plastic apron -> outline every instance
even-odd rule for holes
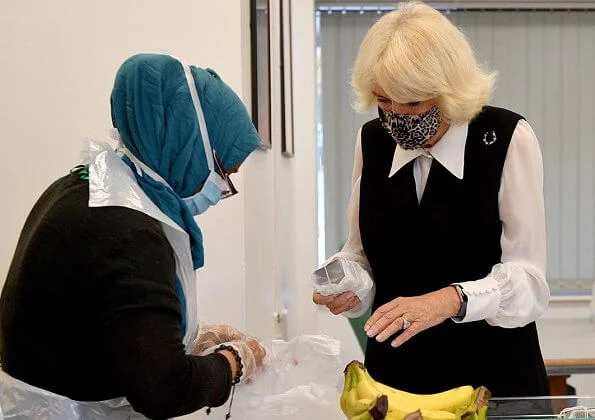
[[[176,274],[181,282],[186,301],[186,318],[187,326],[183,342],[188,353],[199,328],[197,305],[196,277],[193,265],[188,234],[158,208],[148,197],[137,183],[133,171],[120,157],[127,155],[134,164],[139,175],[148,174],[154,179],[167,185],[166,181],[126,150],[121,143],[115,151],[106,141],[88,140],[89,160],[89,207],[121,206],[139,211],[159,221],[166,237],[175,254]],[[40,419],[56,420],[75,419],[93,420],[97,419],[138,420],[147,418],[134,410],[124,397],[95,402],[80,402],[27,384],[0,371],[0,420],[7,419],[13,420]],[[183,65],[197,115],[210,171],[214,168],[213,158],[204,117],[190,70],[187,65]]]

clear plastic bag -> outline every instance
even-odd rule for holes
[[[558,417],[562,419],[577,418],[595,418],[595,407],[576,406],[574,407],[570,407],[562,410],[558,416]]]
[[[359,263],[347,258],[340,257],[333,260],[317,270],[312,275],[312,282],[314,290],[318,293],[325,296],[335,296],[348,291],[352,292],[359,298],[361,305],[355,309],[353,313],[343,313],[349,317],[356,317],[362,315],[372,304],[375,293],[375,284],[369,272]]]
[[[24,420],[33,419],[56,420],[101,420],[105,419],[118,420],[146,420],[146,417],[136,412],[125,398],[116,398],[111,400],[92,402],[75,401],[65,397],[28,384],[10,376],[6,372],[0,371],[0,420]]]
[[[303,335],[289,341],[275,340],[264,343],[267,353],[262,372],[258,375],[252,378],[250,382],[237,387],[232,410],[232,417],[244,420],[268,419],[301,420],[309,418],[314,419],[341,420],[345,418],[340,409],[339,400],[343,385],[343,371],[340,342],[329,337],[318,335]]]

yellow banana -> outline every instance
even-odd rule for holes
[[[491,394],[487,388],[483,386],[480,386],[473,391],[473,395],[471,399],[471,402],[465,410],[459,414],[467,420],[486,420],[487,410],[488,405]],[[478,415],[483,415],[483,418],[478,417]]]
[[[355,389],[357,393],[357,399],[366,399],[374,401],[381,395],[381,392],[376,389],[370,381],[368,381],[365,375],[365,369],[361,363],[357,362],[351,362],[346,369],[346,382],[349,381],[351,389]]]
[[[344,414],[349,418],[360,416],[365,417],[365,413],[375,406],[377,398],[380,394],[367,381],[360,370],[355,369],[352,367],[348,367],[345,372],[345,380],[343,392],[340,399],[341,408]]]
[[[487,418],[487,416],[488,406],[486,405],[479,407],[477,411],[478,420],[486,420]]]
[[[353,370],[346,370],[344,388],[340,398],[340,405],[343,412],[347,417],[352,417],[368,410],[372,400],[368,400],[368,405],[364,407],[362,405],[365,400],[358,399],[357,390],[355,386],[357,383],[355,379]]]
[[[403,420],[421,420],[421,417],[409,416],[410,412],[416,412],[416,408],[407,404],[396,406],[384,395],[383,396],[365,374],[365,368],[359,363],[352,363],[346,368],[345,377],[345,385],[343,394],[341,398],[343,412],[352,420],[357,420],[384,419],[389,407],[392,411],[392,415],[394,419]],[[452,420],[450,419],[436,419],[439,420]]]
[[[413,394],[390,387],[374,380],[366,370],[364,374],[369,382],[380,392],[388,396],[389,402],[396,404],[406,403],[407,405],[414,406],[418,409],[425,409],[435,411],[448,411],[455,414],[463,414],[473,401],[474,389],[470,386],[463,386],[454,388],[440,393],[432,394]]]
[[[369,412],[367,411],[364,412],[358,415],[351,417],[349,417],[349,420],[373,420],[373,418]]]
[[[387,396],[388,408],[389,412],[392,412],[395,419],[402,420],[410,413],[417,412],[420,408],[423,416],[424,411],[431,411],[421,407],[408,399],[404,398],[399,394],[395,394],[392,388],[385,386],[383,390],[388,392],[381,392],[377,387],[378,382],[374,381],[367,373],[362,364],[358,362],[354,362],[347,367],[346,374],[346,383],[349,382],[351,389],[344,398],[350,400],[344,404],[345,408],[343,410],[345,414],[353,416],[353,414],[361,414],[361,411],[357,412],[353,407],[356,400],[375,401],[383,394]],[[455,420],[456,416],[440,418],[440,415],[436,415],[436,420]],[[357,396],[350,396],[355,389]]]
[[[421,413],[424,420],[460,420],[460,416],[455,414],[448,411],[442,411],[432,410],[420,409]]]
[[[482,386],[477,388],[474,392],[474,401],[465,412],[462,416],[466,420],[486,420],[487,416],[488,404],[489,399],[491,395],[487,388]]]
[[[389,410],[385,418],[387,420],[403,420],[407,417],[407,420],[416,418],[420,420],[455,420],[460,419],[460,416],[447,411],[437,411],[421,409],[407,415],[403,417],[403,412],[400,410]]]
[[[343,391],[340,398],[340,406],[344,414],[348,416],[348,417],[352,415],[351,402],[354,399],[351,396],[353,386],[352,375],[350,371],[347,368],[344,373],[344,384]]]
[[[348,417],[352,417],[356,416],[368,411],[373,405],[374,407],[373,400],[367,399],[357,399],[357,394],[352,392],[349,396],[346,401],[345,408],[342,407],[343,411]]]
[[[361,408],[357,402],[358,401],[357,396],[355,392],[350,392],[346,393],[344,392],[341,396],[340,404],[343,412],[347,417],[350,417],[365,411],[365,409],[359,409]]]
[[[350,420],[381,420],[386,418],[388,407],[388,402],[386,396],[380,396],[374,401],[369,403],[367,410],[357,415],[350,417]]]
[[[419,410],[412,411],[408,412],[409,411],[404,410],[400,407],[391,407],[387,398],[388,405],[388,409],[387,413],[385,417],[379,417],[388,420],[423,420],[423,413]]]
[[[418,410],[411,412],[404,411],[400,408],[394,408],[390,411],[388,411],[389,407],[389,402],[387,396],[382,394],[376,401],[373,407],[361,416],[351,420],[373,419],[402,420],[424,420],[423,413],[422,411]],[[438,417],[435,417],[436,420],[451,420],[446,418],[442,419]],[[430,417],[429,420],[434,420],[434,417]],[[454,417],[453,413],[447,413],[449,414]],[[369,417],[365,415],[369,413]]]
[[[361,398],[368,399],[373,401],[377,399],[381,395],[382,395],[380,391],[376,388],[375,388],[373,384],[364,379],[358,383],[356,388],[358,397]]]
[[[381,412],[377,408],[380,402],[386,402],[387,408],[384,412],[387,420],[460,420],[462,416],[467,420],[486,420],[487,404],[490,395],[488,390],[484,387],[480,387],[474,390],[471,386],[462,386],[443,392],[435,394],[414,394],[392,388],[374,380],[360,362],[354,360],[345,368],[345,384],[341,400],[341,407],[344,413],[352,420],[382,419]]]
[[[352,408],[354,412],[354,416],[370,410],[371,407],[373,407],[373,401],[368,399],[357,399],[359,400],[355,400],[352,404]]]

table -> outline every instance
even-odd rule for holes
[[[595,373],[595,358],[572,358],[568,359],[548,359],[544,360],[548,377],[550,388],[551,396],[563,396],[568,394],[568,388],[567,379],[573,374],[590,374]],[[565,400],[553,400],[554,409],[560,410],[564,408]]]

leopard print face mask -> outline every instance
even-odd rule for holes
[[[424,113],[417,115],[411,115],[399,114],[389,111],[385,111],[379,108],[380,121],[386,130],[403,149],[416,149],[421,147],[431,138],[436,134],[439,128],[441,120],[440,113],[437,107],[435,106]]]

